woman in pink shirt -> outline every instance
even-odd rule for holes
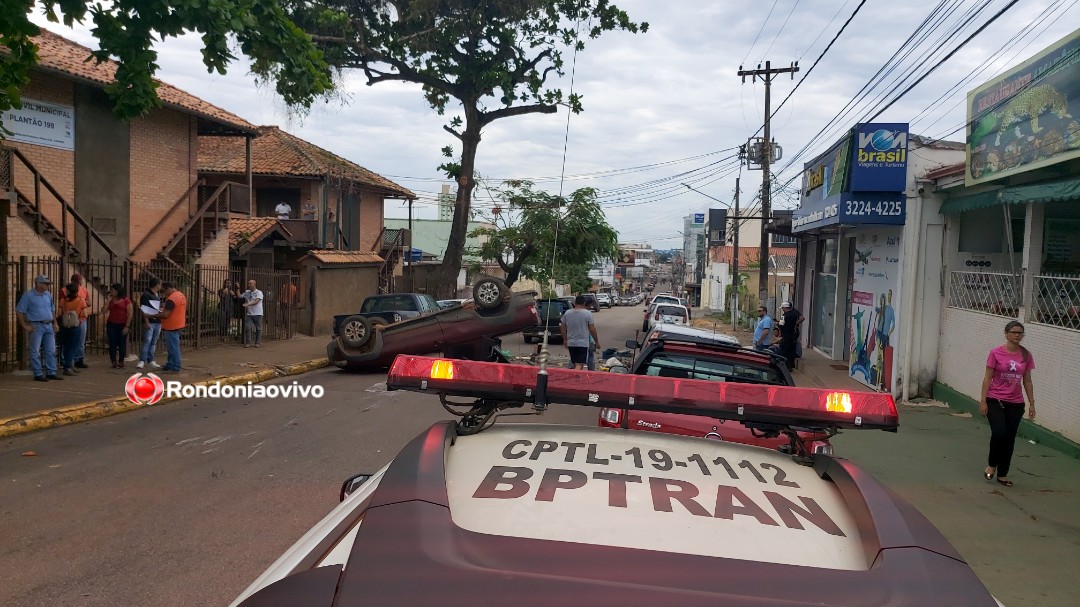
[[[1005,328],[1006,343],[989,351],[981,392],[980,413],[987,418],[991,428],[991,436],[988,461],[984,474],[985,480],[992,480],[996,471],[998,483],[1011,487],[1013,483],[1007,478],[1017,432],[1023,416],[1025,405],[1022,391],[1027,394],[1028,417],[1034,420],[1035,412],[1031,372],[1036,367],[1031,353],[1020,344],[1024,334],[1024,327],[1019,321],[1010,321]]]

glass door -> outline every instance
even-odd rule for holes
[[[815,291],[813,311],[815,321],[813,335],[813,345],[827,355],[832,357],[835,323],[835,309],[837,282],[838,240],[834,238],[826,238],[819,242]]]

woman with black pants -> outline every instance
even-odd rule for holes
[[[115,283],[110,286],[109,297],[106,307],[108,316],[106,325],[109,355],[113,368],[124,369],[127,353],[127,342],[129,330],[129,325],[133,316],[133,308],[131,300],[127,297],[125,288],[119,283]]]
[[[1025,405],[1021,387],[1027,396],[1029,419],[1034,419],[1035,413],[1031,372],[1035,367],[1031,353],[1019,343],[1024,337],[1024,325],[1017,321],[1010,321],[1005,328],[1006,343],[989,351],[981,392],[980,413],[987,418],[991,428],[991,435],[988,464],[984,471],[984,478],[991,481],[997,473],[997,482],[1010,488],[1013,484],[1008,478],[1015,440],[1024,412]]]

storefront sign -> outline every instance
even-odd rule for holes
[[[1021,65],[969,93],[967,101],[968,118],[966,182],[968,186],[995,180],[1080,157],[1080,30],[1077,30]]]
[[[703,225],[705,222],[705,213],[695,213],[693,216],[693,223],[696,225]]]
[[[848,366],[850,376],[868,386],[891,392],[895,368],[894,345],[898,337],[896,309],[900,302],[897,288],[900,271],[901,228],[884,227],[860,231],[855,243],[854,260],[848,339]]]
[[[804,168],[802,190],[802,202],[811,199],[819,200],[840,194],[845,189],[851,145],[851,136],[846,136],[827,151],[810,162],[806,163]]]
[[[863,192],[861,193],[844,193],[822,200],[813,200],[805,201],[800,209],[794,212],[792,223],[792,232],[796,233],[832,225],[904,225],[906,210],[906,197],[903,193],[891,192]]]
[[[22,109],[10,109],[3,114],[3,126],[13,133],[8,138],[13,141],[56,148],[70,151],[74,150],[74,107],[59,105],[26,98],[22,98]]]
[[[908,127],[907,123],[869,123],[856,125],[853,134],[854,145],[852,151],[850,185],[849,192],[902,192],[906,189]]]

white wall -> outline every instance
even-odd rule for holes
[[[1080,375],[1077,371],[1075,357],[1063,354],[1080,351],[1080,333],[1029,322],[1024,324],[1026,333],[1023,345],[1030,350],[1035,362],[1035,369],[1032,374],[1037,413],[1035,423],[1061,434],[1073,441],[1080,442],[1080,411],[1076,408],[1080,398]],[[991,349],[1004,343],[1004,326],[1011,319],[983,313],[946,307],[942,315],[939,364],[937,380],[975,400],[979,399],[987,355]]]

